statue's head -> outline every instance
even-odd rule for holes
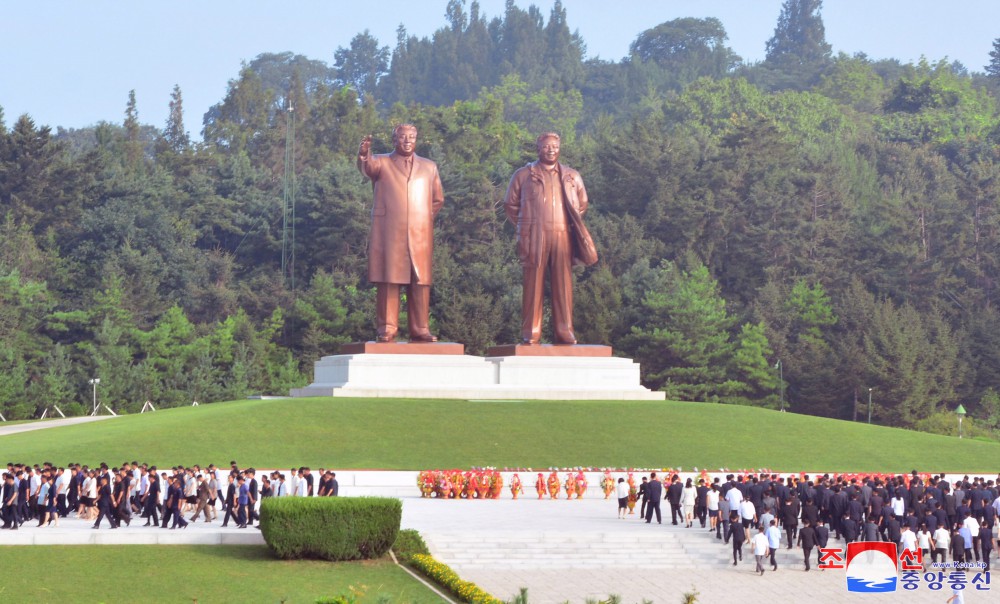
[[[392,139],[396,153],[403,156],[409,156],[414,153],[417,140],[417,129],[413,124],[406,123],[397,125],[393,130]]]
[[[545,132],[536,139],[536,144],[539,162],[548,166],[554,165],[558,161],[560,152],[560,137],[558,133],[552,132]]]

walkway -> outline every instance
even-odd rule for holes
[[[53,419],[8,425],[0,423],[0,436],[2,436],[24,432],[93,422],[103,420],[110,419],[114,416],[105,415],[107,416],[87,416]]]

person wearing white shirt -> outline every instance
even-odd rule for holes
[[[619,478],[616,487],[616,494],[618,501],[618,517],[623,520],[626,517],[629,494],[629,485],[625,482],[624,478]]]
[[[739,509],[742,522],[745,529],[749,529],[757,520],[755,508],[752,502],[745,498],[739,505]]]
[[[764,530],[762,529],[757,532],[751,540],[751,545],[756,561],[756,571],[762,575],[763,575],[765,571],[763,563],[769,552],[768,540]]]
[[[915,535],[908,525],[905,524],[900,539],[900,544],[904,550],[908,550],[912,552],[917,552],[917,540]]]
[[[932,548],[932,543],[931,545],[932,538],[930,533],[927,529],[926,525],[921,525],[921,526],[916,535],[917,541],[917,547],[921,550],[923,558],[927,558]]]
[[[719,505],[720,495],[716,485],[714,483],[706,494],[706,505],[710,521],[710,525],[709,532],[716,532],[719,519]]]
[[[897,519],[903,519],[905,516],[905,503],[901,496],[897,495],[891,499],[891,506],[893,513]]]
[[[726,500],[729,501],[730,509],[735,511],[740,509],[740,504],[743,500],[742,492],[734,484],[727,492],[725,496]]]
[[[777,520],[771,519],[768,524],[765,534],[767,538],[770,555],[770,560],[773,572],[777,570],[776,555],[777,551],[780,547],[781,539],[781,530],[777,527]]]
[[[938,562],[938,556],[940,556],[941,563],[946,561],[947,553],[950,548],[950,533],[946,527],[942,525],[937,528],[933,535],[934,544],[934,548],[932,551],[932,562]]]

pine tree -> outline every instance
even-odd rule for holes
[[[984,68],[987,75],[996,81],[1000,81],[1000,38],[998,38],[993,41],[993,50],[989,52],[990,62]]]
[[[171,99],[169,105],[169,113],[163,136],[169,148],[176,153],[180,153],[187,149],[190,142],[189,136],[184,127],[183,116],[183,107],[182,94],[179,85],[175,85],[171,94]]]
[[[138,167],[142,159],[143,148],[140,138],[140,124],[138,118],[137,105],[135,91],[133,88],[129,93],[123,126],[125,131],[125,143],[124,147],[126,164],[133,168]]]
[[[766,57],[761,74],[766,86],[779,89],[790,88],[803,90],[817,83],[821,74],[830,63],[832,49],[825,39],[825,30],[821,15],[822,0],[785,0],[774,34],[766,43]]]

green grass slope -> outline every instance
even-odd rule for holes
[[[0,568],[4,568],[4,578],[0,587],[0,601],[44,603],[100,602],[185,603],[228,603],[283,602],[287,604],[310,604],[320,599],[360,592],[359,604],[376,602],[380,596],[388,596],[391,602],[412,602],[418,604],[440,602],[440,598],[388,560],[341,563],[304,560],[290,561],[276,560],[265,546],[101,546],[0,546]],[[54,579],[38,575],[40,570],[56,574]]]
[[[950,471],[994,473],[1000,469],[1000,443],[975,441],[747,407],[681,402],[606,402],[584,401],[481,402],[442,400],[356,399],[311,398],[228,402],[115,418],[100,422],[42,430],[0,437],[0,461],[110,463],[136,459],[162,466],[238,462],[243,466],[276,467],[308,466],[347,469],[418,469],[481,466],[544,468],[574,466],[597,467],[769,468],[780,471]]]

